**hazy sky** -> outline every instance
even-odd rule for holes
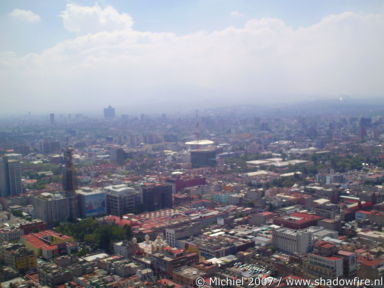
[[[384,97],[384,1],[356,0],[289,0],[274,1],[240,0],[107,0],[101,1],[1,0],[0,7],[0,114],[63,112],[101,111],[108,103],[125,112],[152,110],[164,110],[237,104],[254,104],[298,100],[336,98],[342,95],[350,95],[357,98]]]

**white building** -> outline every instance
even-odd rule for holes
[[[305,230],[295,230],[287,228],[280,228],[273,231],[272,236],[272,243],[275,248],[281,251],[291,254],[304,254],[308,252],[312,246],[312,232]]]
[[[106,194],[107,208],[107,214],[119,216],[123,215],[127,213],[134,213],[138,206],[141,202],[141,193],[136,189],[129,186],[125,184],[120,184],[118,185],[113,185],[105,187],[104,186],[104,190]]]
[[[306,269],[309,274],[319,277],[325,278],[332,279],[343,276],[343,259],[340,257],[330,256],[332,257],[327,257],[314,254],[308,254],[307,258],[307,262],[305,264]]]
[[[32,202],[34,209],[34,216],[39,219],[49,224],[54,224],[63,221],[67,221],[70,215],[69,208],[69,203],[67,198],[59,193],[41,193],[41,194],[33,198]]]
[[[2,227],[4,228],[0,228],[0,242],[5,241],[19,241],[21,237],[24,233],[22,232],[24,231],[19,228],[11,227]]]

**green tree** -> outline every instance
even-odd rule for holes
[[[132,235],[131,227],[127,225],[121,227],[115,224],[103,223],[91,218],[87,218],[80,221],[76,223],[61,223],[56,229],[58,232],[69,235],[73,236],[78,242],[83,242],[88,245],[94,249],[102,249],[108,252],[112,251],[112,243],[116,241],[131,239]]]

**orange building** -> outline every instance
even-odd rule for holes
[[[58,255],[67,254],[69,250],[77,248],[77,245],[72,237],[65,235],[60,234],[55,232],[51,230],[46,230],[37,233],[33,233],[26,235],[22,235],[22,241],[26,248],[34,252],[35,256],[41,256],[47,259],[51,259]]]

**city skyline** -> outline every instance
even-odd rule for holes
[[[197,288],[267,286],[273,288],[304,287],[384,287],[384,80],[384,0],[76,0],[0,0],[0,288],[69,288],[96,287]]]
[[[32,113],[72,113],[98,111],[109,104],[128,113],[135,111],[167,111],[242,104],[253,105],[339,99],[348,96],[359,100],[383,98],[384,86],[381,80],[384,68],[384,42],[380,36],[384,33],[384,4],[379,1],[318,1],[292,1],[288,4],[281,1],[197,1],[163,1],[155,4],[153,9],[148,8],[149,1],[77,1],[73,2],[59,1],[52,2],[5,1],[0,6],[1,32],[5,39],[0,46],[0,79],[3,84],[0,113],[4,115]]]

